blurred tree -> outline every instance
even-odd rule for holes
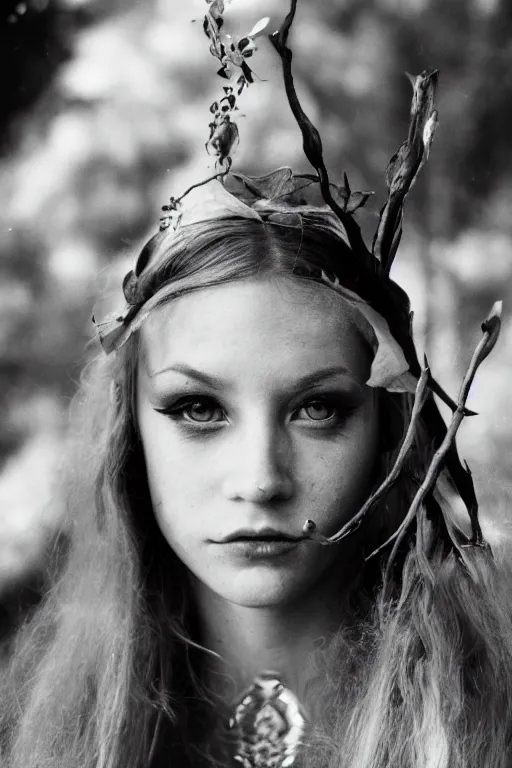
[[[0,17],[0,69],[4,74],[2,90],[2,111],[0,115],[0,153],[6,153],[12,149],[19,131],[19,125],[25,114],[46,91],[51,80],[59,68],[72,55],[72,35],[78,24],[86,19],[85,12],[65,9],[54,0],[4,0]]]
[[[0,17],[0,69],[4,73],[2,89],[2,109],[0,113],[0,154],[9,160],[16,156],[16,146],[23,133],[23,125],[41,102],[45,100],[45,108],[38,112],[39,129],[43,131],[52,118],[56,107],[52,98],[47,98],[50,84],[61,66],[72,56],[74,31],[86,22],[88,16],[82,11],[66,9],[53,0],[4,0]],[[25,430],[16,428],[10,421],[7,415],[14,405],[13,393],[29,395],[30,369],[36,367],[38,380],[43,384],[45,377],[27,347],[38,313],[35,306],[29,311],[30,299],[44,294],[44,270],[39,254],[40,246],[28,236],[19,233],[15,238],[9,238],[8,249],[2,248],[0,267],[0,291],[7,313],[3,313],[0,337],[0,420],[4,425],[0,438],[0,463],[23,443],[26,436]],[[5,298],[10,295],[18,299],[12,304]]]

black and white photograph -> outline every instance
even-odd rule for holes
[[[3,0],[0,10],[0,736],[0,768],[512,768],[512,4],[507,0]]]

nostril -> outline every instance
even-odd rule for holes
[[[254,503],[261,504],[274,500],[287,500],[292,496],[293,490],[293,485],[290,478],[283,476],[264,483],[252,482],[248,480],[233,478],[227,479],[224,486],[224,492],[227,498],[243,500]]]

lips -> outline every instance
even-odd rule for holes
[[[218,541],[218,543],[227,543],[237,541],[283,541],[294,542],[298,541],[303,537],[294,536],[291,534],[268,527],[257,530],[253,529],[240,529]]]

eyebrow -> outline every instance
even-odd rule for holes
[[[179,373],[202,383],[213,388],[221,389],[226,387],[227,383],[221,378],[205,373],[185,364],[176,363],[153,373],[149,372],[149,377],[153,378],[169,371]],[[350,377],[356,383],[360,386],[360,384],[357,380],[354,373],[344,366],[338,365],[321,369],[311,374],[301,377],[298,381],[294,382],[294,388],[306,388],[322,381],[342,375]]]

